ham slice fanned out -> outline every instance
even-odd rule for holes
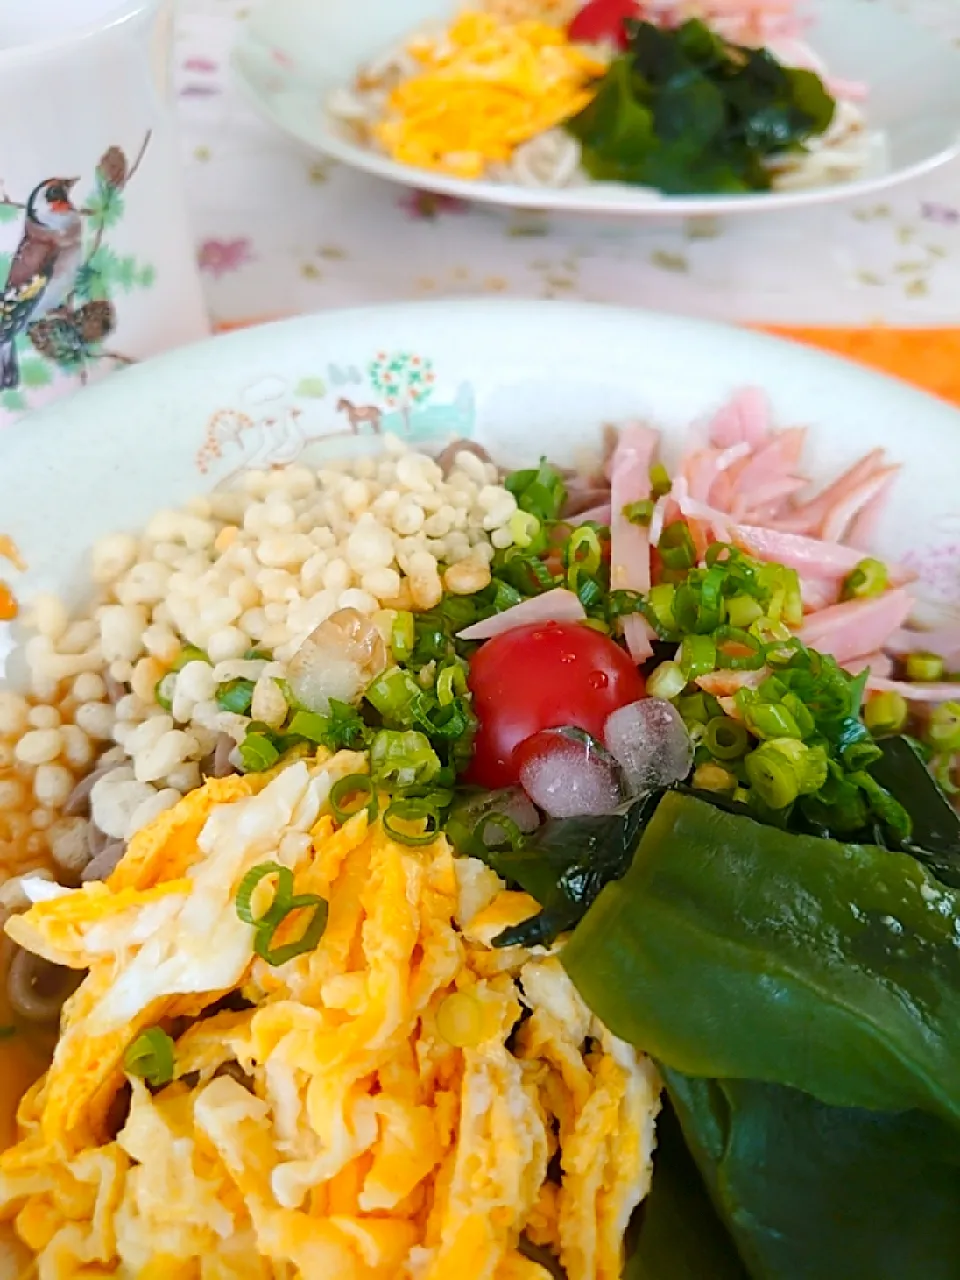
[[[841,665],[853,659],[882,650],[888,637],[903,625],[911,610],[913,602],[909,593],[902,588],[868,599],[851,600],[827,608],[806,618],[798,633],[801,640],[810,647],[824,653],[832,654]]]
[[[556,588],[526,600],[506,610],[467,627],[457,633],[458,638],[467,641],[480,641],[489,639],[520,626],[552,622],[577,622],[586,619],[586,611],[576,594],[564,588]]]
[[[651,492],[650,470],[659,445],[659,432],[638,424],[623,427],[610,464],[611,488],[611,589],[647,593],[651,584],[650,542],[648,529],[629,520],[624,513],[624,508],[638,501],[649,499]],[[643,661],[652,654],[650,630],[644,620],[637,615],[632,615],[625,620],[624,633],[628,648],[635,661]]]
[[[890,692],[900,694],[909,702],[928,703],[937,704],[955,700],[960,701],[960,683],[955,682],[917,683],[897,681],[884,678],[871,676],[867,682],[867,689],[872,692]]]
[[[856,676],[868,668],[872,677],[879,679],[887,679],[893,672],[893,662],[885,653],[877,652],[863,657],[854,659],[843,664],[844,668],[849,674]]]
[[[800,535],[757,526],[734,525],[729,527],[731,540],[742,550],[765,562],[778,563],[797,570],[802,578],[843,581],[864,557],[861,552],[853,548]],[[912,580],[912,575],[900,565],[887,565],[890,582],[896,587]]]
[[[935,654],[942,658],[950,665],[960,662],[960,622],[940,629],[931,631],[899,630],[889,637],[884,647],[888,653],[899,656],[920,652]]]

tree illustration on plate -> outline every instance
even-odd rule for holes
[[[411,412],[429,399],[435,388],[435,376],[431,360],[408,352],[382,353],[377,355],[369,365],[368,372],[372,387],[383,399],[388,408],[398,410],[402,416],[405,428],[409,432]]]
[[[65,300],[54,306],[43,306],[43,296],[22,320],[12,341],[17,345],[18,382],[0,395],[0,407],[17,412],[28,408],[28,391],[51,385],[57,373],[86,382],[90,369],[104,359],[120,365],[132,363],[129,357],[105,346],[116,327],[115,295],[152,287],[155,276],[154,268],[131,255],[120,255],[106,242],[109,232],[124,219],[126,188],[138,170],[151,140],[148,132],[132,164],[121,147],[111,146],[102,155],[95,170],[93,187],[83,203],[72,207],[76,217],[82,218],[82,253]],[[20,247],[12,254],[0,253],[0,288],[10,308],[16,303],[15,281],[17,261],[31,237],[30,215],[27,204],[11,200],[0,187],[0,224],[21,220],[23,225]]]

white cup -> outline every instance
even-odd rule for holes
[[[123,365],[206,335],[209,331],[186,210],[172,99],[172,0],[0,0],[0,426]]]

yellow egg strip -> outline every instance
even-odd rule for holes
[[[567,41],[563,31],[540,21],[500,22],[490,14],[467,12],[440,39],[413,41],[407,49],[420,63],[423,70],[400,83],[390,95],[386,116],[372,126],[373,136],[394,160],[399,162],[467,178],[481,177],[489,163],[508,161],[516,147],[575,115],[591,101],[594,81],[606,70],[604,62]]]

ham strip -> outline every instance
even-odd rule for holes
[[[821,652],[832,654],[840,664],[883,649],[886,639],[900,627],[909,615],[913,603],[910,595],[905,589],[898,589],[873,598],[847,601],[827,608],[806,618],[798,633],[803,643]]]
[[[459,639],[470,641],[486,640],[521,626],[538,623],[559,622],[577,622],[586,619],[586,612],[577,595],[565,588],[556,588],[533,597],[479,622],[470,625],[457,633]]]

